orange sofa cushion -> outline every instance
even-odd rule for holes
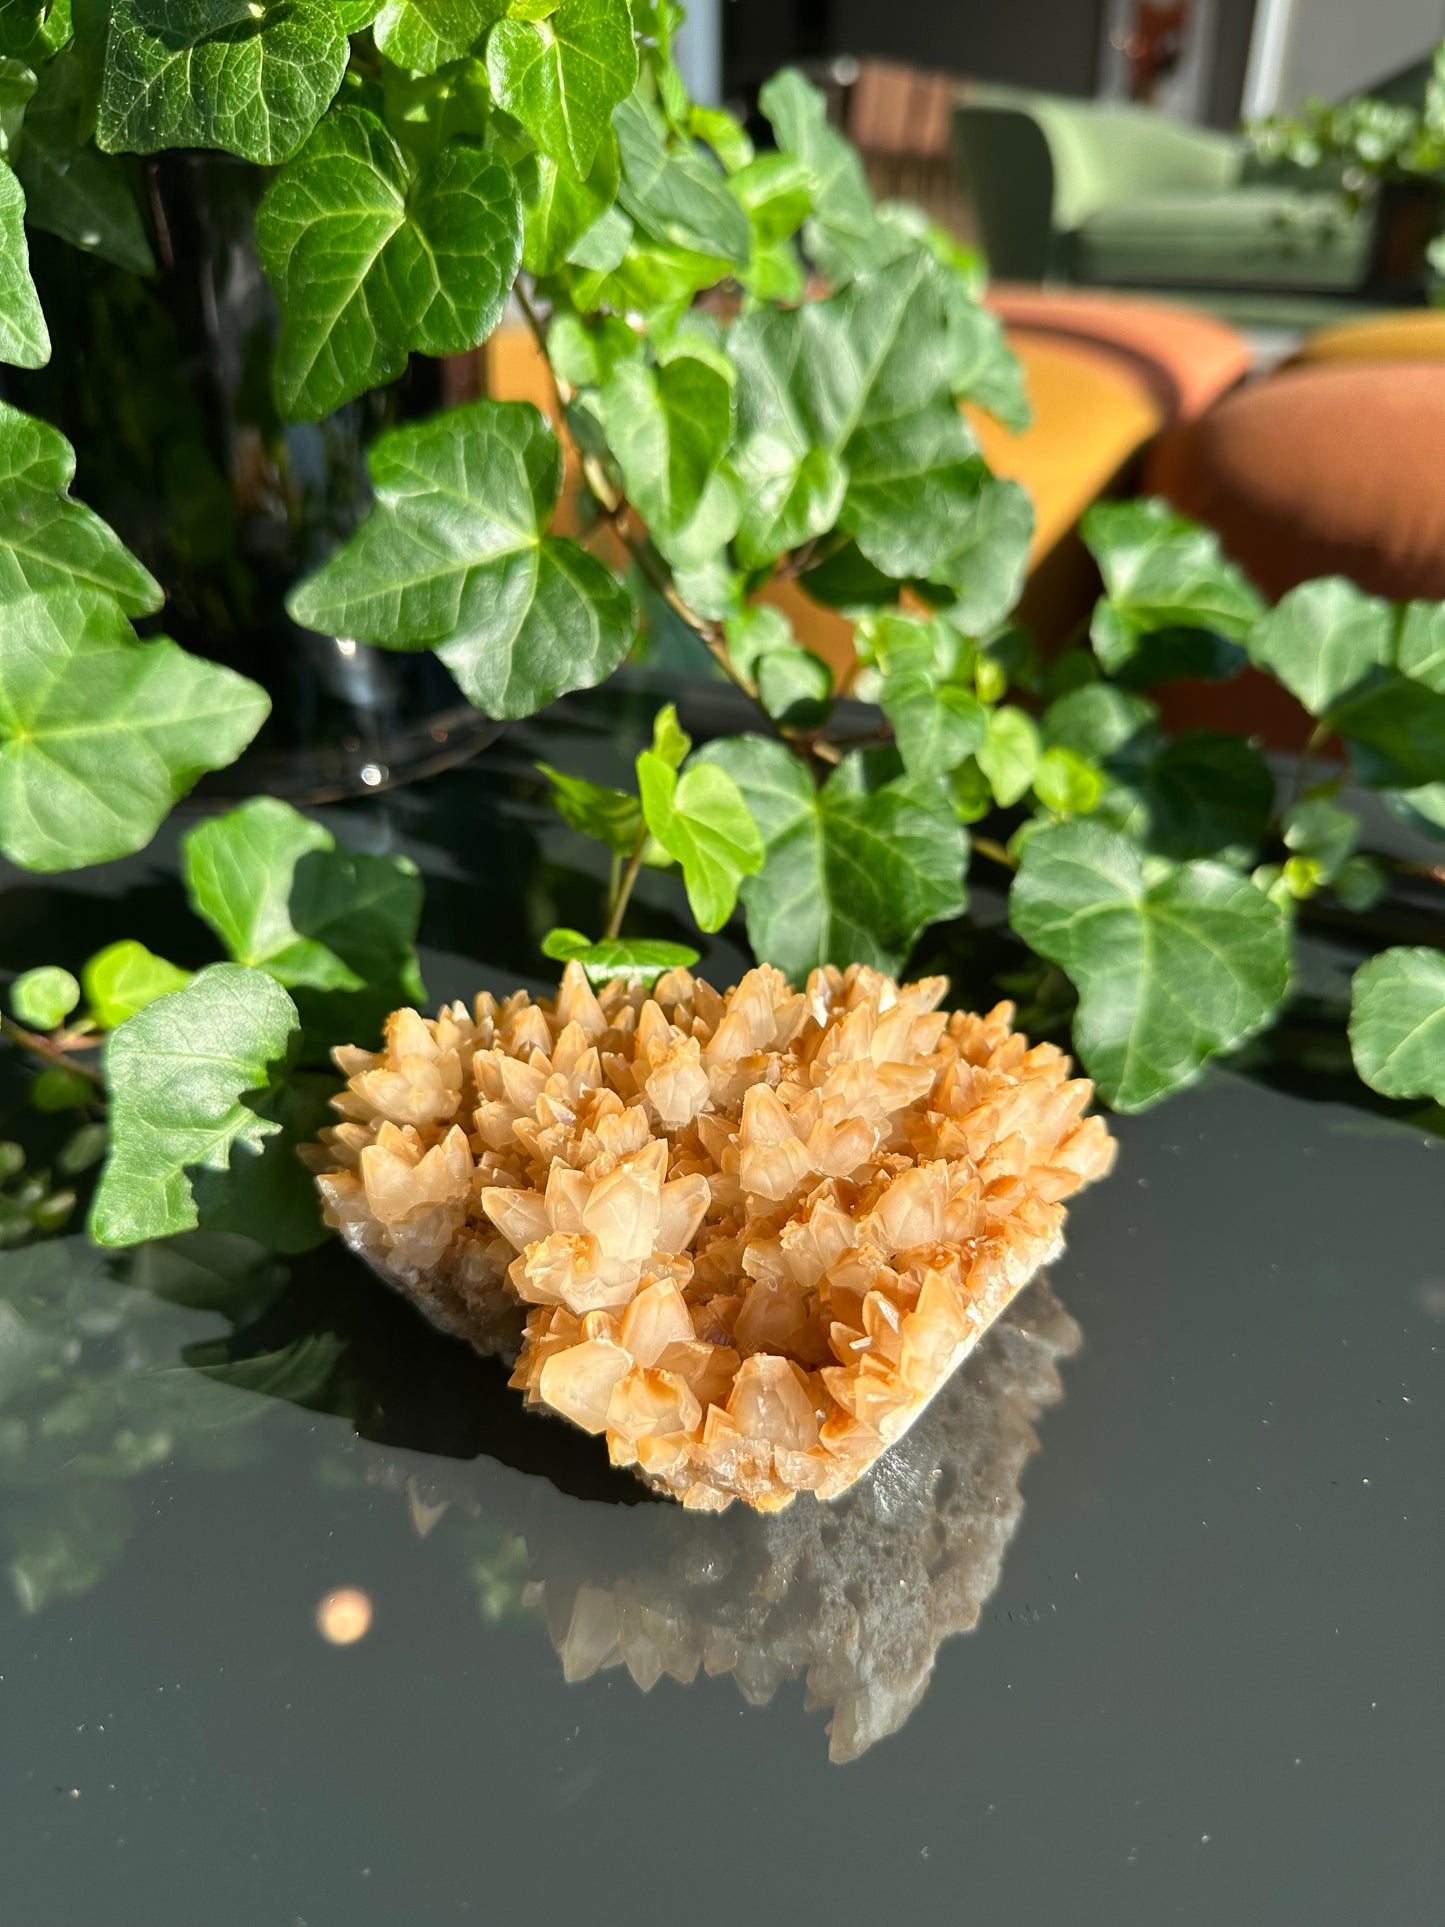
[[[1212,317],[1174,303],[1078,290],[995,283],[985,301],[1004,322],[1012,339],[1022,332],[1064,343],[1079,343],[1112,354],[1121,367],[1154,395],[1168,420],[1189,419],[1201,413],[1244,378],[1252,366],[1252,348],[1235,329]]]
[[[1343,573],[1371,593],[1397,598],[1445,598],[1445,372],[1430,363],[1328,364],[1290,370],[1228,398],[1206,416],[1166,433],[1154,449],[1145,478],[1151,488],[1218,532],[1225,550],[1271,598],[1310,578]]]
[[[1306,340],[1290,359],[1290,366],[1308,366],[1338,362],[1445,361],[1445,309],[1426,309],[1375,315],[1321,329]]]

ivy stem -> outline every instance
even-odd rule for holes
[[[105,1082],[101,1072],[71,1057],[67,1047],[94,1048],[95,1040],[89,1042],[68,1034],[56,1039],[29,1030],[0,1013],[0,1032],[21,1048],[44,1060],[47,1064],[73,1072],[102,1089]]]
[[[1012,871],[1016,870],[1018,866],[1017,861],[1002,844],[991,838],[970,832],[970,842],[973,850],[979,855]]]
[[[613,894],[610,914],[603,935],[603,941],[618,938],[624,915],[641,867],[648,837],[648,831],[645,824],[639,834],[618,887]],[[617,866],[614,858],[614,873]]]

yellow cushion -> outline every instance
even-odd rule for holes
[[[1291,359],[1296,366],[1345,361],[1416,361],[1445,359],[1445,310],[1426,309],[1376,315],[1327,327],[1309,337]]]
[[[1141,379],[1133,377],[1109,351],[1078,342],[1063,343],[1019,329],[1009,331],[1009,344],[1022,362],[1033,415],[1031,427],[1015,436],[974,409],[967,411],[985,457],[997,474],[1022,483],[1033,499],[1036,519],[1030,563],[1037,563],[1073,528],[1086,509],[1108,488],[1124,465],[1161,427],[1164,413]]]

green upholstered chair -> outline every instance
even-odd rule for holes
[[[954,110],[954,162],[972,205],[995,278],[1143,288],[1296,290],[1340,295],[1360,291],[1368,274],[1373,239],[1370,215],[1297,174],[1256,172],[1242,139],[1183,124],[1143,109],[995,89],[977,89]]]

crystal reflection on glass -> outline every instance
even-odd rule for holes
[[[730,1674],[746,1701],[765,1704],[786,1681],[804,1677],[806,1706],[828,1712],[831,1759],[851,1760],[903,1725],[926,1691],[940,1642],[977,1624],[1022,1513],[1021,1473],[1038,1444],[1033,1421],[1062,1392],[1057,1366],[1081,1339],[1044,1278],[1027,1288],[907,1434],[856,1486],[829,1505],[803,1495],[781,1513],[696,1514],[648,1494],[573,1427],[524,1413],[503,1368],[436,1332],[336,1246],[281,1264],[243,1236],[198,1232],[122,1254],[101,1253],[77,1237],[39,1242],[0,1266],[0,1561],[20,1609],[31,1614],[102,1588],[129,1546],[144,1557],[147,1480],[194,1481],[239,1518],[275,1505],[277,1475],[315,1491],[328,1533],[348,1508],[382,1506],[395,1518],[382,1572],[432,1533],[461,1586],[470,1582],[484,1623],[515,1615],[542,1619],[569,1681],[624,1667],[639,1686]],[[322,1643],[355,1645],[371,1627],[372,1595],[341,1572],[311,1610]]]
[[[499,1551],[515,1586],[522,1545],[526,1546],[520,1604],[541,1611],[567,1680],[580,1681],[621,1666],[645,1692],[665,1676],[683,1682],[730,1673],[747,1702],[765,1705],[785,1681],[804,1676],[806,1707],[829,1712],[829,1757],[848,1762],[903,1726],[926,1692],[941,1641],[973,1627],[995,1587],[1022,1511],[1021,1474],[1039,1442],[1033,1425],[1041,1409],[1062,1396],[1057,1361],[1078,1349],[1080,1330],[1042,1278],[1020,1297],[899,1444],[855,1487],[828,1506],[804,1496],[780,1513],[762,1516],[738,1506],[721,1516],[692,1514],[664,1501],[619,1505],[571,1498],[549,1486],[531,1493],[524,1515],[505,1522],[489,1507],[491,1524],[511,1527]],[[383,1462],[375,1475],[404,1487],[418,1531],[431,1531],[449,1494],[466,1504],[464,1481],[408,1456]],[[486,1610],[485,1586],[499,1574],[485,1563],[475,1572]]]

